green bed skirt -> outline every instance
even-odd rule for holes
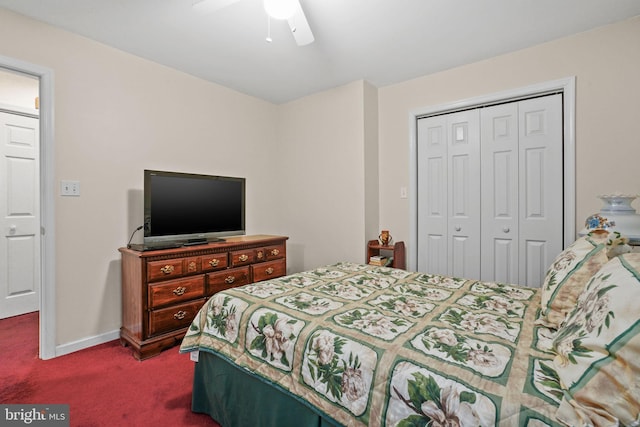
[[[225,360],[207,352],[199,352],[199,360],[195,365],[192,401],[193,412],[208,414],[223,427],[308,427],[333,427],[340,426],[336,422],[313,411],[310,407],[279,389],[249,374]]]

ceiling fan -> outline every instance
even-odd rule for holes
[[[287,20],[292,33],[298,46],[303,46],[314,42],[314,37],[302,8],[299,0],[263,0],[266,13],[271,18],[283,20]],[[204,12],[214,12],[239,1],[240,0],[193,0],[193,7]],[[269,36],[266,41],[271,41]]]

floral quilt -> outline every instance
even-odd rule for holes
[[[492,282],[482,282],[351,263],[338,264],[227,290],[213,296],[196,316],[181,345],[181,352],[206,351],[223,357],[307,404],[319,413],[343,425],[396,426],[556,426],[554,415],[562,398],[558,376],[552,368],[551,332],[534,322],[539,313],[540,295],[539,290]]]

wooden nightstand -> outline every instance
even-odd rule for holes
[[[401,269],[406,269],[406,261],[405,246],[403,240],[392,245],[383,245],[377,240],[371,240],[367,242],[366,261],[369,264],[371,256],[389,256],[393,257],[390,267]]]

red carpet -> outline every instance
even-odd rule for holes
[[[0,403],[11,404],[70,404],[70,426],[219,426],[208,415],[192,413],[190,409],[193,374],[193,365],[188,354],[179,354],[177,346],[143,362],[134,359],[129,348],[121,346],[118,340],[49,360],[38,360],[38,312],[0,320]]]

